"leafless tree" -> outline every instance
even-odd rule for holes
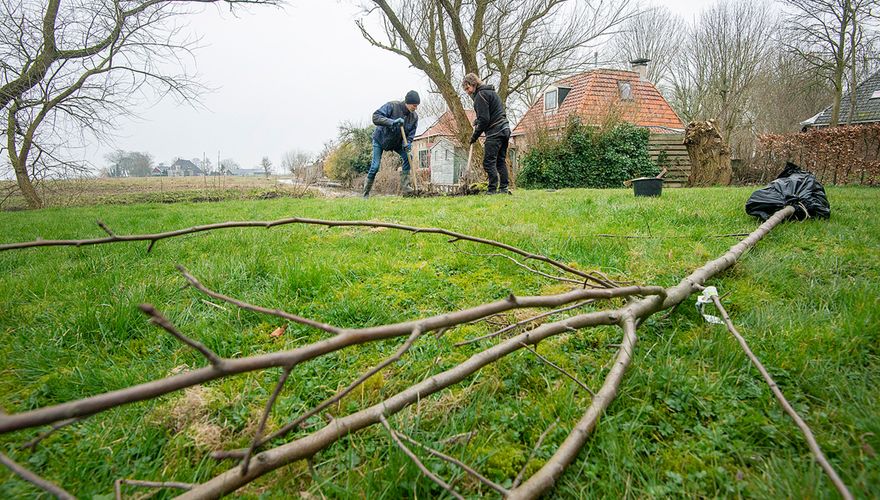
[[[237,170],[241,167],[234,159],[230,158],[226,158],[222,160],[221,159],[219,167],[221,174],[230,174]]]
[[[295,174],[300,170],[312,164],[313,160],[313,155],[308,152],[300,150],[292,150],[285,152],[282,156],[282,160],[281,164],[283,171]]]
[[[262,168],[265,174],[266,178],[268,178],[272,172],[272,163],[268,156],[264,156],[261,160],[260,164],[260,168]]]
[[[827,79],[834,91],[830,126],[836,126],[840,121],[842,96],[848,86],[853,90],[871,64],[871,54],[875,48],[878,28],[876,13],[880,10],[880,0],[782,0],[788,13],[785,19],[789,52],[805,61],[810,68]],[[848,115],[851,119],[854,110],[850,109]]]
[[[808,66],[804,59],[792,57],[783,38],[788,34],[784,31],[779,31],[769,43],[771,47],[766,64],[756,79],[749,107],[749,115],[754,118],[751,122],[753,134],[798,132],[801,127],[800,123],[814,114],[832,100],[833,92],[829,81]]]
[[[21,192],[29,207],[39,207],[43,203],[33,184],[43,175],[60,171],[83,172],[86,167],[66,159],[66,151],[77,130],[81,139],[107,134],[115,118],[130,114],[132,103],[158,95],[172,95],[180,100],[193,102],[203,88],[192,76],[182,69],[181,58],[191,55],[198,42],[177,21],[201,3],[230,3],[278,4],[281,0],[122,0],[111,2],[95,0],[70,1],[0,0],[0,109],[6,115],[0,127],[5,136],[5,151]]]
[[[509,106],[513,97],[528,99],[534,86],[546,84],[549,80],[581,70],[590,63],[589,48],[603,37],[612,33],[634,12],[630,0],[611,2],[603,0],[374,0],[365,10],[366,15],[357,22],[362,34],[371,44],[401,56],[430,79],[434,91],[440,94],[456,119],[461,141],[465,141],[470,133],[470,125],[464,111],[460,82],[465,73],[474,72],[495,84],[500,97]],[[378,20],[379,27],[370,26]]]
[[[671,88],[672,65],[681,55],[682,45],[687,35],[687,25],[681,17],[673,13],[667,7],[657,6],[646,9],[622,24],[620,32],[614,35],[610,41],[611,58],[619,63],[623,63],[642,58],[650,59],[646,78],[660,89],[665,90]]]
[[[752,117],[748,114],[749,104],[756,80],[767,63],[771,45],[767,43],[776,31],[776,23],[769,7],[753,0],[722,0],[701,14],[684,44],[682,56],[674,65],[672,96],[673,105],[685,121],[697,119],[715,119],[725,141],[730,142],[734,132],[742,127]]]

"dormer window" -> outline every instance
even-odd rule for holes
[[[544,97],[544,113],[550,113],[555,112],[558,107],[558,89],[553,88],[545,92]]]
[[[618,85],[620,97],[621,100],[628,101],[632,101],[633,99],[632,86],[631,82],[627,81],[618,81]]]
[[[544,114],[551,114],[557,112],[563,102],[571,90],[570,87],[554,86],[548,88],[544,93]]]

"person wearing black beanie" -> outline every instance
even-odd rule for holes
[[[413,193],[409,179],[411,167],[408,156],[418,123],[418,117],[416,110],[420,102],[420,96],[415,90],[411,90],[405,94],[404,101],[390,101],[374,112],[372,116],[372,122],[376,127],[372,136],[372,156],[370,168],[368,172],[363,194],[365,198],[369,197],[384,151],[393,151],[399,153],[403,161],[403,167],[401,172],[400,189],[401,193],[405,195]],[[402,126],[406,137],[406,144],[404,144],[400,131]]]

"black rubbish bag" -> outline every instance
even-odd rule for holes
[[[780,175],[766,187],[752,193],[745,206],[746,213],[765,221],[776,212],[786,206],[792,206],[796,209],[793,217],[799,221],[809,217],[830,218],[830,207],[823,185],[818,182],[813,174],[805,171],[794,163],[788,162]]]

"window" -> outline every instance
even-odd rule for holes
[[[880,90],[875,90],[872,94],[870,98],[871,99],[880,99]]]
[[[419,150],[418,154],[419,162],[419,167],[424,169],[429,167],[428,162],[428,151],[423,149],[424,150]]]
[[[445,160],[449,160],[449,149],[445,149]]]
[[[629,101],[633,100],[632,87],[631,82],[627,81],[618,81],[618,85],[620,94],[620,99],[622,100]]]
[[[555,111],[558,107],[558,98],[557,100],[558,92],[555,88],[544,93],[544,109],[545,113]]]

